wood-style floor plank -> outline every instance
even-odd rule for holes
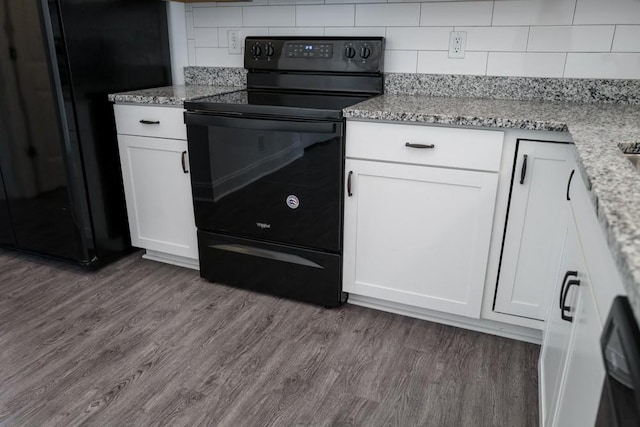
[[[350,305],[331,310],[206,282],[194,271],[143,260],[138,252],[98,271],[89,272],[51,260],[0,250],[0,425],[80,425],[345,426],[537,426],[537,346]]]

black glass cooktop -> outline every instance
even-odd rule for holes
[[[190,101],[186,101],[184,105],[186,110],[204,112],[269,116],[276,116],[290,118],[325,119],[342,120],[342,109],[356,104],[370,98],[372,95],[339,94],[310,92],[243,90],[235,92],[211,96]]]

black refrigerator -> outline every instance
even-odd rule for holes
[[[99,266],[125,253],[130,245],[112,104],[107,99],[108,93],[169,85],[171,80],[166,3],[159,0],[0,0],[0,169],[0,245],[62,259],[92,267]]]

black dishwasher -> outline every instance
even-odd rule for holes
[[[619,295],[614,300],[601,337],[601,345],[605,371],[605,378],[596,425],[600,427],[615,427],[640,426],[640,330],[627,298]]]

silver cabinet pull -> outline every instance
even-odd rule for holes
[[[435,148],[435,144],[424,144],[412,143],[406,142],[405,145],[406,147],[424,149],[431,149]]]

